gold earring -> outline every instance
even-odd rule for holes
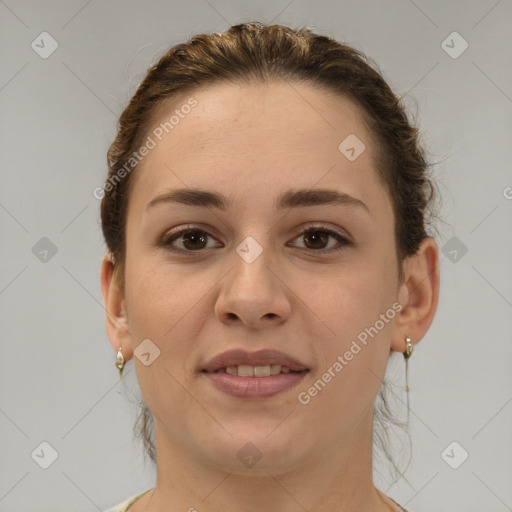
[[[407,419],[409,422],[409,397],[408,374],[408,361],[412,354],[414,349],[414,347],[409,337],[405,337],[405,341],[406,345],[403,355],[405,360],[405,371],[406,385],[405,387],[407,395]]]
[[[120,382],[122,377],[122,372],[125,364],[125,360],[122,354],[122,350],[121,347],[120,347],[116,357],[116,361],[115,366],[119,369],[120,377]]]

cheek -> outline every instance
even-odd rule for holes
[[[183,365],[187,360],[187,353],[192,349],[190,341],[198,338],[201,331],[201,323],[198,318],[205,318],[208,313],[204,309],[208,299],[208,295],[218,278],[212,280],[199,272],[185,276],[172,265],[154,261],[139,259],[138,265],[127,266],[127,299],[130,313],[129,324],[134,350],[142,340],[149,338],[158,346],[167,368],[180,367],[180,372],[184,370]]]
[[[159,354],[146,365],[143,358],[134,357],[138,383],[150,409],[158,415],[159,411],[172,411],[177,414],[186,415],[187,408],[192,411],[195,403],[183,390],[188,387],[193,379],[194,361],[190,356],[195,346],[190,341],[199,338],[202,328],[198,318],[204,318],[207,313],[204,309],[204,299],[213,284],[207,282],[199,276],[185,278],[169,266],[158,264],[143,264],[141,259],[137,265],[127,266],[127,298],[130,314],[129,323],[132,347],[136,357],[143,345],[137,350],[143,340],[150,339],[156,348],[150,345],[149,352]]]
[[[372,266],[365,263],[348,273],[341,273],[330,280],[303,290],[310,303],[310,308],[317,313],[318,336],[314,337],[314,329],[308,334],[315,339],[315,349],[319,357],[314,379],[308,383],[308,387],[301,387],[303,400],[312,400],[306,411],[314,417],[323,418],[328,415],[335,425],[343,424],[346,420],[347,415],[354,418],[359,417],[371,406],[381,385],[389,355],[390,335],[395,315],[392,280],[387,277],[382,265],[376,264]]]
[[[313,282],[309,280],[301,284],[302,290],[299,295],[317,323],[318,340],[325,359],[320,364],[329,367],[339,356],[350,350],[358,354],[353,359],[358,361],[351,366],[363,365],[380,367],[385,356],[389,352],[390,332],[396,312],[392,307],[394,302],[394,292],[396,285],[394,274],[390,273],[385,260],[376,258],[374,262],[363,261],[360,265],[352,266],[348,272],[341,270],[330,273],[329,279],[317,280]]]

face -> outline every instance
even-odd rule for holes
[[[162,126],[177,108],[181,115],[169,133],[148,132],[156,144],[136,169],[130,191],[126,230],[125,298],[132,350],[147,352],[151,355],[134,359],[138,379],[145,401],[155,418],[158,439],[230,471],[243,472],[239,451],[250,441],[263,456],[257,467],[278,472],[342,449],[362,418],[369,418],[389,356],[399,288],[391,201],[374,167],[375,145],[356,105],[348,99],[323,92],[311,85],[277,83],[262,85],[216,85],[184,96],[155,115],[153,127]],[[204,372],[215,357],[234,348],[247,352],[251,368],[237,368],[242,376]],[[242,372],[280,363],[292,365],[285,357],[295,360],[298,371],[267,377],[244,377]],[[177,193],[180,189],[198,189],[211,195]],[[262,353],[261,359],[250,357],[261,350],[280,351],[277,355]],[[198,103],[192,108],[182,108],[192,96]],[[266,376],[267,368],[255,370]],[[218,364],[233,365],[231,359]]]

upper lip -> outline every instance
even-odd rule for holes
[[[208,372],[213,372],[231,366],[248,365],[255,366],[278,365],[287,367],[294,371],[301,371],[309,369],[306,366],[296,359],[286,354],[276,350],[270,349],[263,349],[252,353],[242,349],[233,349],[222,353],[211,359],[204,368],[203,371]]]

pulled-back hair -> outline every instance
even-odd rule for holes
[[[429,167],[419,140],[419,130],[409,121],[402,100],[394,94],[374,63],[360,51],[326,36],[316,34],[305,28],[295,29],[280,25],[271,25],[256,22],[235,25],[223,33],[202,34],[171,48],[148,72],[119,118],[117,134],[108,151],[109,171],[101,204],[101,218],[103,234],[114,263],[116,277],[123,286],[126,251],[126,217],[130,187],[137,165],[113,185],[113,180],[145,138],[156,113],[169,102],[203,87],[218,83],[248,84],[258,82],[286,81],[292,83],[303,82],[348,98],[360,107],[361,114],[376,145],[374,166],[391,199],[394,215],[394,227],[399,281],[403,280],[402,264],[404,259],[416,253],[423,239],[429,236],[426,231],[434,195],[434,187],[428,173]],[[147,455],[156,462],[152,414],[142,401],[142,408],[135,427],[145,446]],[[384,381],[374,408],[374,423],[405,425],[393,418],[385,395],[386,385]],[[386,442],[387,427],[374,432],[374,439],[399,473]]]

